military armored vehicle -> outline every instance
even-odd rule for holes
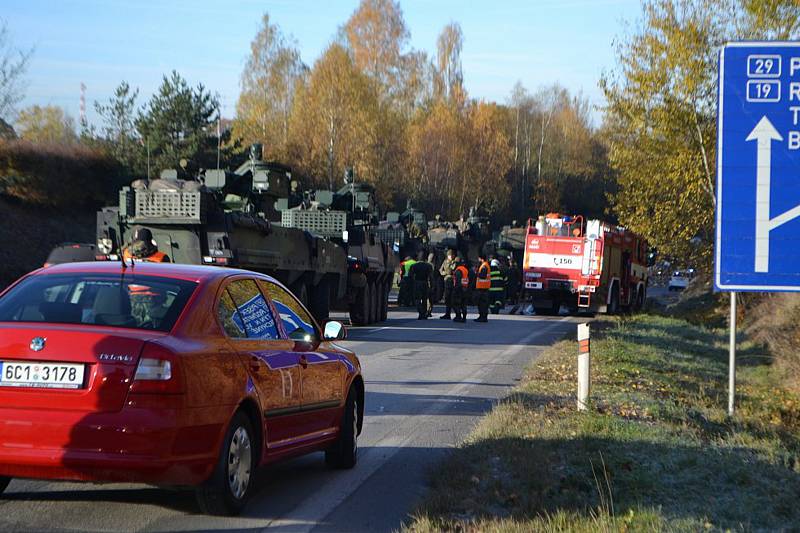
[[[428,239],[427,233],[428,223],[425,213],[413,207],[409,199],[405,212],[400,213],[396,212],[388,212],[385,219],[372,229],[373,233],[384,242],[389,243],[401,258],[410,257],[415,258],[420,250],[426,250]]]
[[[492,240],[487,242],[484,247],[484,251],[490,255],[507,256],[513,256],[518,265],[522,263],[525,246],[526,230],[525,226],[521,226],[514,220],[511,225],[503,226],[499,232],[496,232]]]
[[[112,260],[120,258],[136,227],[149,228],[159,250],[167,254],[173,262],[237,267],[269,274],[284,283],[306,304],[318,320],[326,320],[332,307],[349,307],[350,300],[357,301],[360,277],[352,275],[356,264],[348,255],[348,250],[333,240],[283,224],[283,214],[275,205],[288,210],[301,204],[303,198],[296,193],[297,184],[293,182],[290,168],[277,163],[262,161],[261,145],[253,145],[248,160],[232,172],[221,170],[207,170],[193,179],[179,179],[176,170],[163,170],[158,180],[135,180],[131,186],[121,188],[118,206],[104,208],[97,214],[97,235],[98,257]],[[362,324],[378,320],[378,313],[355,313],[353,323]]]
[[[352,170],[347,170],[344,185],[339,191],[323,190],[306,191],[302,202],[294,206],[283,200],[276,205],[281,212],[282,227],[299,229],[338,245],[346,253],[348,278],[348,291],[345,299],[353,324],[366,324],[387,319],[388,300],[395,271],[399,263],[397,255],[392,248],[391,241],[385,241],[374,231],[378,224],[379,212],[374,187],[364,183],[356,183]]]

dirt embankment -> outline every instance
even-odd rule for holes
[[[47,207],[33,206],[0,196],[0,290],[20,276],[42,265],[53,247],[64,242],[95,242],[96,210],[85,208],[79,211],[66,211]]]

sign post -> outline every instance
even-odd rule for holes
[[[735,42],[726,44],[720,52],[719,71],[715,258],[714,290],[731,292],[729,395],[728,414],[733,415],[735,402],[736,291],[772,292],[777,291],[800,291],[800,158],[800,42]]]
[[[578,358],[578,380],[577,403],[577,410],[582,411],[587,410],[589,405],[590,387],[590,327],[588,323],[584,323],[577,326],[577,337],[579,345]]]

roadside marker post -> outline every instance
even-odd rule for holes
[[[728,42],[719,53],[716,214],[714,289],[731,293],[728,415],[734,415],[735,402],[736,292],[750,291],[761,292],[800,291],[800,130],[800,42]]]
[[[588,409],[588,404],[590,392],[590,327],[588,323],[584,323],[577,326],[577,337],[579,346],[578,355],[578,377],[577,408],[580,412]]]

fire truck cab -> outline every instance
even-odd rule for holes
[[[623,309],[637,310],[642,308],[646,297],[647,283],[647,244],[645,240],[627,229],[598,220],[586,220],[581,216],[566,216],[556,213],[551,213],[528,221],[523,266],[524,295],[527,301],[532,303],[537,312],[558,313],[564,305],[570,312],[599,312],[616,313]]]

